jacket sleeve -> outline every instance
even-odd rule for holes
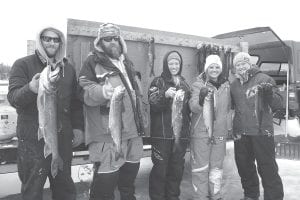
[[[81,101],[80,100],[77,92],[79,87],[78,88],[78,83],[76,78],[76,74],[74,71],[73,82],[73,87],[71,103],[71,118],[72,128],[75,129],[79,129],[83,131],[84,129],[83,108],[83,106]]]
[[[269,82],[273,85],[274,85],[273,89],[271,90],[273,90],[272,101],[270,104],[270,106],[273,112],[279,109],[282,109],[283,107],[283,98],[278,91],[278,89],[275,82],[273,78],[269,77],[268,83]]]
[[[7,97],[9,102],[13,107],[18,108],[23,108],[27,106],[27,105],[36,101],[37,95],[29,89],[29,82],[31,81],[28,76],[29,76],[25,63],[19,60],[18,59],[13,65],[10,72],[9,83],[9,89]]]
[[[164,84],[162,78],[158,77],[154,79],[150,85],[150,87],[148,93],[149,103],[151,107],[151,110],[155,112],[160,112],[164,110],[168,107],[170,103],[170,99],[169,99],[165,97],[165,93],[166,89],[165,90]]]
[[[79,76],[79,84],[81,88],[82,86],[83,91],[81,92],[84,103],[90,106],[106,105],[108,101],[104,96],[103,93],[103,86],[98,83],[94,72],[94,69],[90,62],[90,61],[89,57],[85,62],[80,71]]]
[[[201,87],[200,83],[196,81],[196,82],[193,83],[192,88],[191,97],[189,101],[189,105],[192,112],[197,113],[198,113],[202,112],[202,108],[199,104],[199,95]]]

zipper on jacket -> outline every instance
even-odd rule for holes
[[[165,133],[164,120],[164,113],[162,111],[162,123],[163,133],[163,137],[166,138]]]

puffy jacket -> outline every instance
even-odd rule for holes
[[[124,85],[126,89],[125,95],[123,99],[124,106],[124,110],[122,114],[123,125],[122,136],[122,140],[124,140],[136,137],[143,132],[140,109],[139,107],[138,101],[141,96],[141,92],[137,82],[139,81],[133,68],[133,65],[127,57],[124,57],[123,62],[125,66],[127,74],[133,89],[131,90],[127,84],[127,82],[124,78],[124,76],[121,72],[103,52],[95,51],[89,55],[81,69],[79,75],[79,83],[82,89],[81,95],[84,102],[85,141],[86,145],[87,145],[93,142],[112,142],[112,138],[108,129],[109,107],[109,103],[110,101],[104,98],[102,89],[106,79],[115,87],[119,85]]]
[[[171,76],[167,65],[167,59],[168,55],[175,51],[171,51],[166,55],[164,59],[163,72],[161,76],[157,77],[151,82],[148,94],[150,107],[150,116],[151,120],[150,131],[151,138],[171,139],[174,138],[173,131],[171,123],[172,106],[172,102],[173,102],[171,98],[165,98],[165,92],[171,87],[175,87],[177,90],[182,89],[185,93],[184,102],[182,111],[183,119],[183,124],[181,132],[181,138],[189,138],[190,126],[190,110],[188,105],[188,101],[190,97],[190,88],[182,76],[179,75],[180,80],[180,84],[176,86],[170,77]],[[181,64],[179,74],[181,73],[182,65],[182,61]]]
[[[69,151],[69,153],[61,152],[59,153],[71,156],[72,147],[71,145],[71,141],[73,137],[73,129],[79,129],[83,130],[83,122],[82,103],[77,97],[77,82],[75,70],[71,64],[64,58],[65,48],[66,44],[64,36],[62,32],[52,27],[48,27],[41,30],[37,35],[36,43],[37,49],[34,54],[17,60],[13,65],[11,71],[10,70],[8,100],[13,107],[15,107],[18,114],[17,123],[17,130],[16,130],[19,141],[31,142],[29,143],[34,144],[38,143],[38,138],[37,134],[38,130],[37,94],[33,93],[29,88],[29,83],[34,75],[41,72],[47,64],[58,65],[62,65],[62,70],[60,70],[60,78],[58,82],[57,101],[57,125],[59,145],[59,149],[63,148]],[[53,31],[57,33],[61,40],[59,48],[55,56],[56,63],[51,63],[45,51],[40,38],[41,34],[47,30]]]
[[[231,103],[230,90],[230,86],[228,81],[223,81],[218,89],[211,83],[208,81],[206,85],[209,88],[214,91],[215,111],[215,117],[213,133],[214,136],[223,136],[223,137],[227,136],[228,131],[231,127],[228,126],[228,117],[230,117]],[[199,105],[199,95],[201,88],[205,86],[205,73],[203,73],[198,76],[196,80],[192,86],[192,94],[189,103],[190,108],[192,112],[191,133],[191,138],[203,138],[208,137],[208,133],[206,127],[204,123],[203,112],[203,107]]]
[[[17,125],[17,135],[20,141],[21,140],[37,141],[38,124],[37,95],[29,89],[29,83],[34,75],[41,72],[46,65],[40,60],[38,55],[34,54],[17,60],[13,65],[10,73],[9,84],[8,100],[13,107],[15,107],[18,114]],[[69,136],[67,140],[72,140],[73,134],[72,129],[79,129],[83,130],[83,123],[82,104],[76,96],[77,84],[76,74],[73,66],[66,62],[65,61],[64,69],[60,73],[61,78],[58,83],[57,117],[58,126],[58,130],[61,134]]]
[[[282,108],[282,98],[277,91],[276,84],[274,80],[269,76],[263,73],[255,67],[249,70],[249,74],[248,81],[242,85],[238,78],[234,80],[231,85],[231,92],[233,107],[235,111],[235,115],[233,121],[233,134],[258,135],[269,135],[274,133],[273,122],[273,117],[272,110],[274,111],[277,109]],[[273,90],[273,94],[271,102],[266,102],[268,103],[264,105],[269,107],[269,109],[263,109],[261,126],[260,128],[256,118],[255,109],[255,90],[258,84],[263,83],[270,83],[274,85]]]

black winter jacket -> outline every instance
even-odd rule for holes
[[[36,143],[38,139],[37,135],[38,127],[37,94],[33,93],[29,88],[29,83],[34,75],[41,72],[45,66],[36,54],[34,54],[17,60],[13,65],[10,73],[9,84],[8,100],[13,107],[15,107],[18,114],[17,123],[17,138],[22,141],[27,141],[32,143]],[[76,95],[77,85],[76,74],[74,68],[65,60],[64,67],[60,75],[61,77],[58,84],[58,95],[57,119],[58,125],[57,129],[60,134],[58,135],[64,135],[64,138],[71,141],[73,136],[72,129],[79,129],[83,130],[83,124],[82,103],[77,99]]]
[[[239,79],[235,79],[232,83],[230,87],[231,94],[232,100],[232,104],[235,111],[235,115],[233,121],[233,134],[256,135],[271,135],[274,133],[273,122],[273,116],[272,111],[282,108],[282,98],[277,91],[276,84],[274,80],[269,76],[263,73],[256,68],[251,68],[249,71],[249,80],[242,85]],[[274,86],[273,89],[273,95],[269,102],[266,102],[265,106],[269,108],[264,110],[262,114],[262,120],[260,128],[257,120],[255,112],[255,89],[257,85],[264,82],[266,83],[270,83]]]
[[[180,83],[177,87],[169,76],[171,76],[168,68],[166,59],[168,55],[173,52],[169,52],[165,57],[164,62],[163,71],[161,76],[155,78],[150,85],[148,94],[150,107],[150,115],[151,121],[150,132],[151,138],[170,139],[174,138],[171,119],[172,109],[172,98],[165,98],[165,92],[171,87],[176,87],[176,91],[177,90],[181,89],[185,91],[184,103],[182,111],[183,117],[183,124],[181,132],[181,138],[189,138],[190,128],[190,111],[188,103],[190,96],[190,88],[181,75],[179,75],[180,79]],[[181,73],[182,65],[181,61],[181,68],[179,74]],[[152,90],[157,89],[158,90]]]

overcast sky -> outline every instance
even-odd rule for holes
[[[12,65],[15,60],[26,55],[27,49],[27,40],[35,39],[36,34],[41,27],[52,25],[66,32],[67,18],[104,22],[112,22],[118,24],[167,31],[210,37],[223,33],[244,29],[256,27],[269,26],[284,40],[293,40],[300,41],[300,16],[299,18],[300,7],[296,0],[275,1],[259,0],[244,1],[240,0],[221,0],[217,1],[209,0],[187,0],[183,1],[159,0],[144,1],[140,0],[75,0],[71,1],[55,0],[48,1],[36,0],[5,0],[0,2],[0,23],[1,27],[0,38],[0,63]]]

